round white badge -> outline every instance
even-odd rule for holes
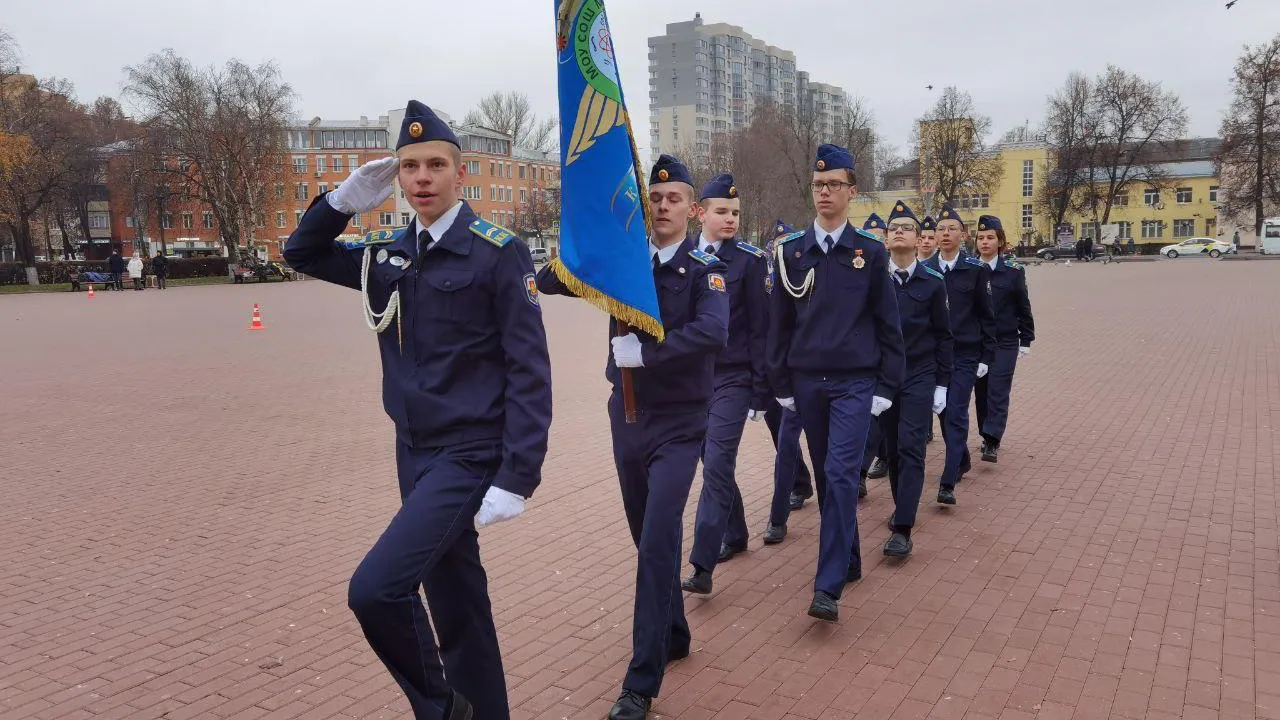
[[[405,258],[398,256],[390,258],[391,264],[397,267],[402,267],[405,263]]]
[[[377,254],[376,259],[379,264],[385,263],[388,259],[388,252],[384,249],[380,249]]]

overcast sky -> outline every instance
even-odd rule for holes
[[[1045,100],[1074,69],[1095,75],[1110,62],[1155,80],[1179,94],[1191,114],[1191,135],[1215,135],[1228,98],[1231,68],[1243,45],[1263,43],[1280,30],[1280,0],[1241,0],[1228,11],[1223,0],[787,0],[606,0],[620,65],[642,148],[647,145],[647,37],[664,33],[666,23],[691,19],[698,10],[707,23],[728,22],[769,43],[796,52],[798,69],[870,100],[881,136],[905,151],[913,121],[927,110],[933,96],[925,87],[954,85],[971,92],[980,111],[994,118],[995,135],[1042,116]],[[465,3],[434,0],[310,0],[306,3],[253,0],[87,2],[83,0],[0,0],[0,25],[18,41],[27,72],[72,80],[82,101],[121,93],[122,69],[167,46],[201,64],[220,64],[232,56],[248,62],[275,61],[298,94],[298,116],[350,119],[381,114],[413,97],[459,118],[491,90],[517,90],[528,94],[541,115],[556,112],[553,0],[474,0]]]

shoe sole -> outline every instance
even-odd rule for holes
[[[829,615],[821,611],[810,608],[807,614],[816,619],[832,623],[838,622],[838,613],[833,615]]]
[[[994,463],[998,463],[998,458],[995,456],[984,456],[981,458],[983,462]]]
[[[695,588],[682,584],[682,591],[692,594],[703,595],[707,595],[711,594],[711,590],[707,589]]]
[[[905,552],[900,553],[892,552],[886,549],[882,552],[886,557],[895,558],[904,558],[908,557],[911,553],[910,549]]]
[[[785,541],[785,535],[784,537],[775,539],[765,538],[763,541],[764,545],[775,545],[780,544]]]
[[[957,503],[955,499],[948,500],[944,500],[938,497],[937,502],[939,504],[950,506],[955,506]]]

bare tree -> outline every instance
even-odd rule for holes
[[[552,117],[539,120],[526,95],[513,91],[505,93],[496,91],[481,99],[476,109],[467,113],[464,120],[465,124],[482,126],[510,136],[516,146],[540,152],[549,152],[557,149],[559,124],[556,118]]]
[[[1222,213],[1227,216],[1244,216],[1247,212],[1253,215],[1255,236],[1261,238],[1266,211],[1280,204],[1280,34],[1267,43],[1249,49],[1238,59],[1233,80],[1234,97],[1221,125],[1222,146],[1217,162],[1219,176],[1224,184],[1225,198],[1220,198]]]
[[[137,105],[150,138],[144,146],[156,152],[155,167],[168,176],[173,191],[202,204],[213,214],[231,265],[239,262],[239,247],[252,245],[252,230],[265,225],[269,190],[282,176],[286,134],[293,114],[294,93],[273,63],[253,67],[232,59],[222,68],[199,68],[169,49],[149,57],[144,63],[126,68],[126,97]]]
[[[1041,213],[1051,219],[1050,227],[1055,228],[1062,224],[1069,213],[1079,210],[1081,199],[1086,196],[1098,149],[1099,126],[1100,120],[1092,81],[1082,74],[1072,73],[1062,88],[1049,99],[1042,131],[1050,149],[1052,166],[1048,171],[1038,199]]]
[[[991,130],[991,119],[978,113],[970,95],[953,87],[947,87],[929,112],[922,118],[913,132],[916,155],[920,161],[920,184],[925,194],[932,193],[938,202],[954,202],[962,194],[989,194],[998,187],[1003,173],[999,159],[985,147],[985,139]]]
[[[877,169],[885,158],[879,157],[878,150],[881,142],[875,127],[875,118],[867,100],[860,96],[845,96],[844,101],[837,110],[836,123],[836,137],[829,140],[848,149],[855,157],[855,173],[858,185],[859,193],[872,194],[879,189],[877,182]]]
[[[526,191],[522,189],[523,199],[518,203],[513,223],[515,229],[527,237],[546,238],[553,226],[560,220],[560,191],[558,185],[548,182],[543,182],[539,173],[534,173],[531,185]]]

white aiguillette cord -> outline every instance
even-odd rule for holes
[[[814,269],[810,268],[807,272],[804,280],[798,288],[790,283],[784,259],[784,245],[778,242],[775,246],[775,267],[782,285],[793,298],[800,299],[807,295],[812,289],[814,282]]]
[[[380,334],[385,330],[396,317],[399,307],[399,290],[393,290],[385,307],[381,313],[374,311],[371,307],[367,290],[367,284],[372,247],[367,245],[363,255],[361,277],[361,291],[364,319],[369,329]]]

